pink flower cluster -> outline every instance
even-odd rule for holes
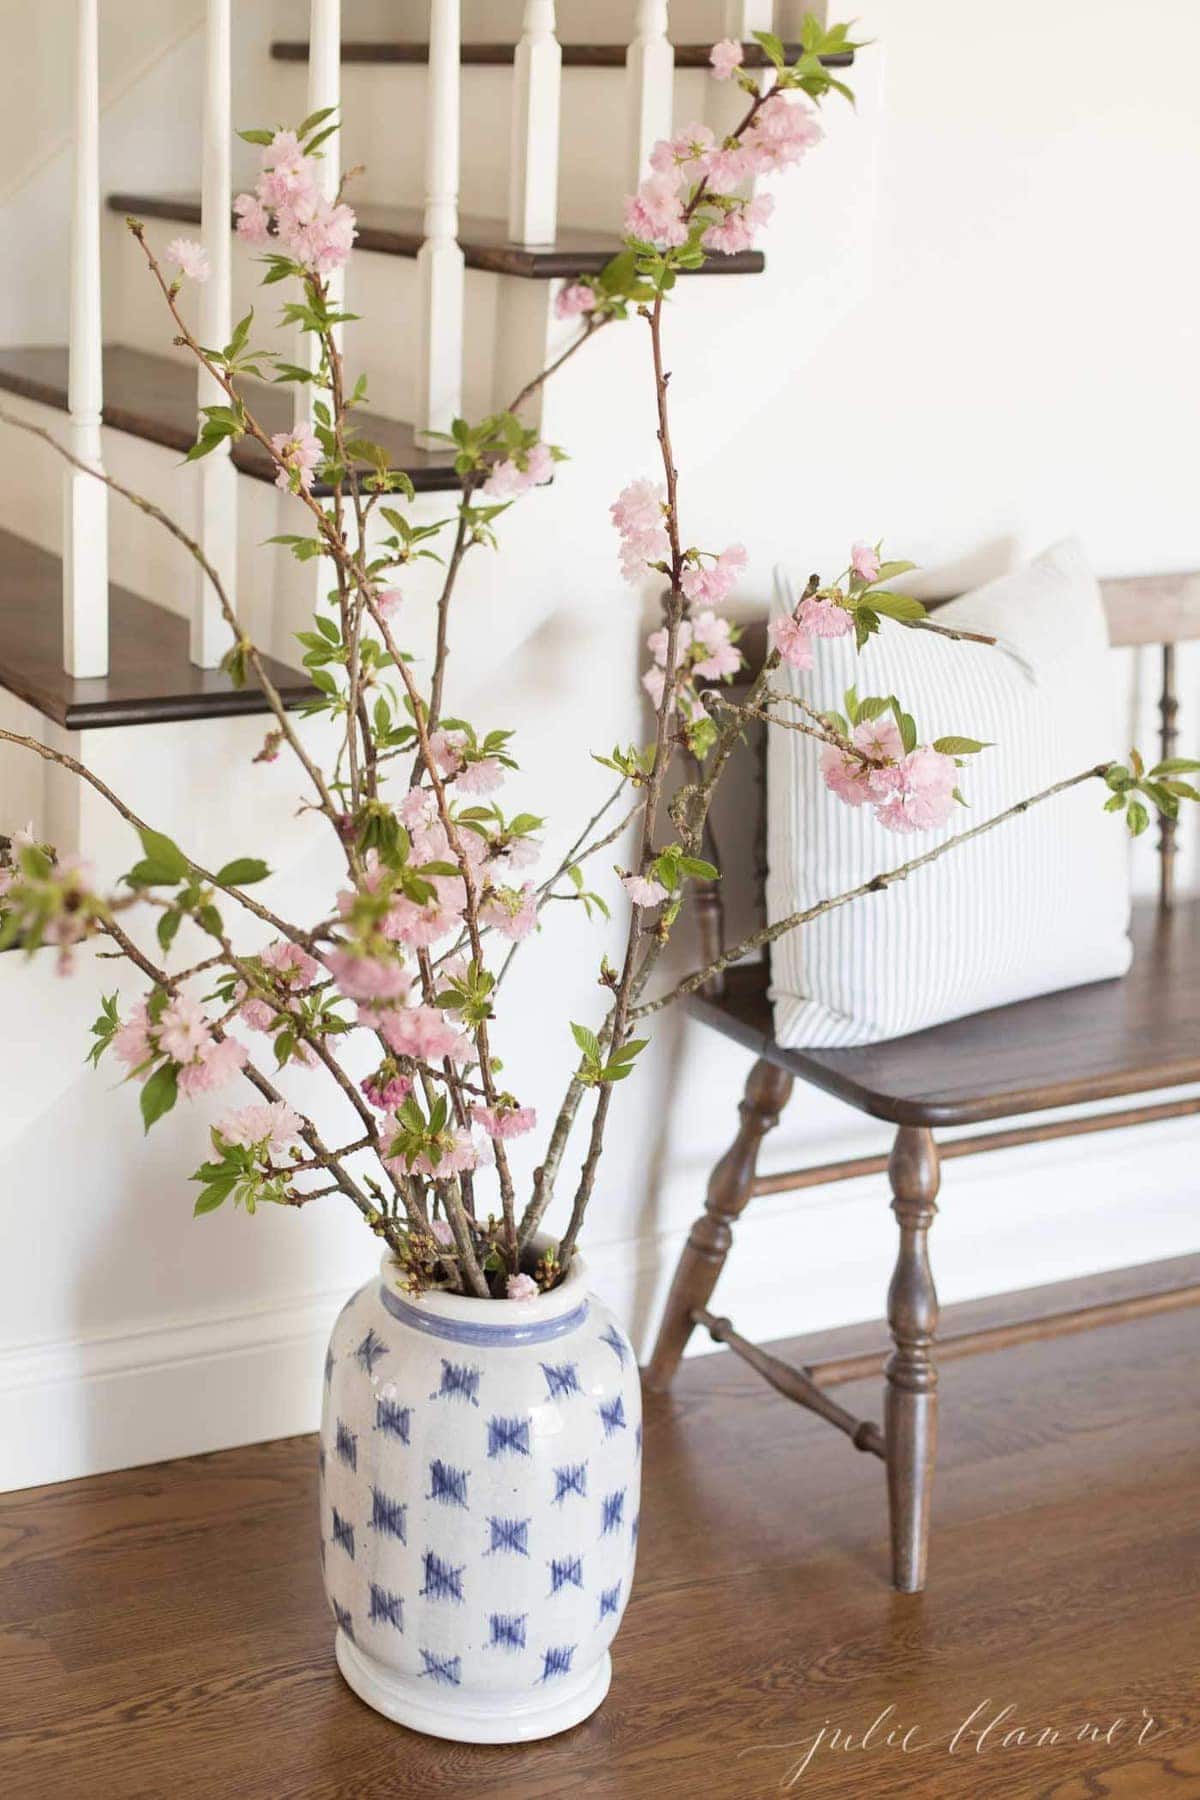
[[[201,242],[178,237],[168,244],[165,252],[167,259],[178,267],[182,275],[199,283],[207,281],[211,273],[207,250]]]
[[[316,159],[305,155],[295,132],[280,129],[262,152],[262,170],[254,194],[243,193],[234,200],[238,234],[251,244],[267,244],[273,233],[282,253],[313,276],[322,277],[345,265],[357,233],[354,211],[345,203],[328,201],[319,191]]]
[[[361,1082],[361,1090],[371,1106],[382,1112],[388,1113],[397,1111],[412,1090],[413,1084],[409,1077],[399,1074],[391,1063],[387,1062]]]
[[[575,281],[563,287],[556,298],[554,308],[555,316],[561,320],[582,316],[594,310],[597,304],[597,294],[591,285],[582,281]]]
[[[750,197],[739,191],[757,177],[778,172],[794,164],[823,137],[822,129],[811,107],[779,92],[765,100],[738,143],[718,142],[710,126],[690,123],[672,138],[657,141],[650,155],[651,172],[625,202],[623,221],[625,235],[663,250],[679,247],[688,240],[688,199],[703,182],[700,217],[709,221],[700,241],[707,248],[731,255],[751,247],[755,233],[771,217],[772,203],[769,196]],[[728,39],[712,51],[713,68],[721,79],[730,76],[740,61],[740,48]]]
[[[713,682],[732,675],[743,665],[742,653],[732,641],[731,622],[706,609],[691,620],[681,620],[676,632],[676,660],[677,684],[687,715],[693,718],[703,711],[692,684],[696,678]],[[668,648],[668,631],[663,627],[650,634],[646,643],[655,663],[643,677],[643,686],[657,710],[662,704]]]
[[[302,1118],[284,1101],[248,1105],[225,1116],[216,1127],[217,1134],[228,1144],[249,1148],[258,1147],[269,1157],[273,1153],[281,1153],[299,1139],[303,1126]]]
[[[665,521],[665,487],[645,478],[628,483],[610,508],[611,519],[621,538],[620,563],[625,580],[635,585],[645,577],[647,563],[663,561],[671,552]]]
[[[850,739],[859,755],[851,755],[832,745],[824,748],[819,765],[828,789],[849,806],[871,805],[880,824],[896,832],[930,831],[945,824],[953,812],[957,777],[955,759],[926,745],[905,753],[898,724],[890,714],[876,719],[853,726]]]
[[[506,1105],[499,1101],[495,1107],[476,1105],[471,1109],[471,1118],[491,1139],[508,1140],[527,1134],[535,1128],[537,1116],[534,1108]]]
[[[258,960],[274,979],[274,985],[288,992],[300,992],[311,987],[320,974],[320,964],[299,946],[287,940],[279,940],[265,947]],[[243,997],[239,1015],[250,1028],[264,1033],[273,1030],[278,1022],[278,1011],[269,1001],[261,997],[248,996],[244,982],[238,986],[237,995]]]
[[[690,602],[707,606],[719,606],[727,599],[748,561],[747,551],[742,544],[732,544],[706,564],[702,561],[689,565],[681,575],[681,588]]]
[[[306,491],[311,490],[314,472],[322,457],[321,445],[308,424],[302,423],[289,432],[276,433],[271,440],[272,448],[280,459],[282,465],[277,471],[275,484],[279,489],[290,490],[295,485]]]
[[[667,898],[668,891],[665,886],[653,878],[630,873],[621,877],[622,884],[634,905],[643,908],[655,907]]]
[[[215,1038],[200,1003],[188,994],[176,994],[153,1023],[145,1002],[138,1002],[112,1040],[116,1057],[140,1080],[147,1079],[155,1063],[165,1056],[178,1066],[178,1090],[189,1097],[221,1087],[246,1063],[247,1048],[237,1039],[227,1035],[220,1039]]]
[[[552,480],[554,461],[550,446],[539,442],[518,453],[495,464],[480,491],[486,498],[506,500],[513,498],[535,486],[542,485]]]

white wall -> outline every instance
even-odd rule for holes
[[[1073,0],[1040,11],[1032,43],[1009,9],[969,9],[941,0],[897,0],[858,8],[881,44],[861,58],[859,116],[833,110],[829,141],[783,189],[767,276],[685,286],[670,327],[674,429],[688,532],[715,546],[742,537],[754,556],[745,599],[762,603],[775,558],[839,567],[851,538],[883,534],[894,551],[934,563],[969,554],[987,569],[1077,529],[1101,572],[1197,567],[1195,250],[1184,223],[1200,162],[1190,72],[1200,48],[1200,17],[1158,0],[1139,10],[1138,34],[1163,54],[1130,58],[1126,8]],[[371,1267],[375,1246],[348,1215],[220,1215],[192,1224],[187,1176],[204,1144],[199,1110],[141,1140],[133,1098],[78,1065],[100,978],[68,984],[4,959],[0,1139],[9,1180],[0,1213],[0,1486],[305,1428],[313,1422],[321,1338],[348,1285]],[[626,478],[655,469],[644,327],[632,322],[567,369],[548,401],[546,431],[572,451],[551,492],[527,499],[504,522],[505,560],[467,580],[450,700],[485,723],[517,725],[523,767],[513,798],[550,814],[552,847],[605,785],[586,752],[643,730],[635,693],[643,618],[617,576],[606,505]],[[944,1298],[954,1299],[1194,1249],[1194,1128],[1188,1121],[950,1165],[933,1250]],[[662,1024],[640,1079],[624,1088],[586,1242],[595,1275],[647,1348],[654,1315],[711,1163],[727,1141],[747,1058],[678,1018]],[[882,1183],[867,1181],[759,1202],[741,1227],[720,1305],[760,1338],[879,1314],[894,1243]],[[97,734],[85,746],[147,811],[173,806],[187,842],[240,849],[265,830],[286,892],[311,910],[327,900],[333,872],[303,848],[280,768],[247,772],[251,727]],[[599,936],[565,906],[518,961],[499,1042],[516,1088],[548,1118],[555,1100],[548,1059],[566,1051],[566,1018],[594,1016]],[[887,1132],[818,1094],[803,1093],[767,1150],[769,1168],[884,1145]],[[103,864],[124,847],[89,809],[83,828]],[[1183,723],[1200,721],[1200,673],[1187,659]],[[1131,701],[1147,707],[1153,684],[1130,669]],[[414,590],[411,607],[419,640],[428,603]]]

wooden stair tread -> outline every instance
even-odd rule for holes
[[[104,421],[108,426],[185,453],[195,440],[197,415],[196,369],[180,360],[110,344],[103,350]],[[444,451],[425,451],[416,446],[412,425],[363,411],[355,415],[362,433],[388,449],[394,468],[405,470],[418,491],[455,491],[460,486],[451,460]],[[65,410],[67,406],[67,347],[59,345],[17,347],[0,350],[0,390]],[[293,394],[290,388],[249,380],[239,383],[249,406],[269,434],[289,429],[293,415]],[[271,482],[276,472],[265,450],[255,442],[243,439],[233,447],[233,461],[244,474]]]
[[[67,729],[85,729],[270,712],[264,696],[256,687],[234,688],[225,673],[197,668],[188,659],[188,620],[117,585],[109,587],[110,673],[104,678],[77,680],[63,672],[62,559],[11,532],[0,530],[0,685]],[[305,676],[267,658],[268,675],[289,705],[299,704],[314,694]]]
[[[1200,1081],[1200,897],[1184,899],[1164,914],[1155,901],[1137,903],[1133,910],[1134,961],[1128,975],[1003,1006],[884,1043],[841,1050],[785,1049],[775,1044],[766,963],[738,965],[727,972],[725,995],[712,999],[693,997],[688,1007],[698,1017],[761,1056],[877,1118],[921,1127],[961,1125]]]
[[[427,64],[428,42],[399,39],[343,40],[340,59],[346,64]],[[628,46],[618,43],[565,43],[561,44],[563,67],[624,68]],[[460,57],[463,66],[501,66],[513,63],[515,47],[513,43],[463,42]],[[697,69],[710,68],[711,43],[675,44],[674,55],[676,68]],[[309,54],[308,41],[303,39],[274,40],[270,55],[277,61],[307,63]],[[770,60],[758,42],[743,43],[743,65],[749,68],[770,67]],[[821,58],[826,67],[845,67],[853,63],[853,53],[849,51]],[[801,51],[798,42],[785,44],[786,58],[792,62]]]
[[[537,280],[598,274],[623,245],[618,235],[582,228],[560,227],[554,243],[532,249],[510,241],[505,220],[466,214],[460,217],[458,236],[467,267]],[[388,255],[416,258],[424,238],[422,207],[367,204],[355,207],[358,219],[357,248]],[[121,192],[108,195],[108,209],[142,218],[156,218],[194,226],[201,224],[199,193],[154,194]],[[731,256],[715,255],[691,275],[761,273],[765,265],[763,252],[751,249]]]

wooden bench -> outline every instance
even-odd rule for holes
[[[650,1389],[665,1390],[697,1324],[752,1365],[778,1390],[834,1425],[886,1463],[894,1586],[917,1592],[925,1583],[937,1421],[936,1357],[966,1355],[1200,1302],[1200,1285],[1151,1288],[1134,1297],[937,1341],[938,1301],[927,1248],[944,1159],[1199,1113],[1199,1096],[973,1134],[939,1147],[933,1132],[1200,1082],[1200,897],[1175,903],[1176,824],[1163,819],[1159,838],[1160,878],[1158,899],[1133,908],[1134,963],[1128,976],[991,1010],[899,1039],[857,1049],[793,1051],[775,1043],[765,961],[734,966],[688,1003],[696,1017],[754,1053],[734,1143],[711,1171],[706,1202],[679,1262],[646,1378]],[[886,1302],[892,1345],[889,1352],[796,1368],[751,1344],[708,1306],[732,1242],[732,1227],[751,1199],[887,1171],[901,1242]],[[891,1152],[760,1177],[755,1169],[762,1139],[776,1125],[798,1079],[897,1127]],[[1161,741],[1163,758],[1176,753],[1175,643],[1200,637],[1200,574],[1116,579],[1102,584],[1113,646],[1162,646]],[[830,1396],[832,1385],[882,1371],[886,1378],[883,1428],[855,1417]],[[706,961],[716,956],[723,942],[722,903],[715,883],[699,908]],[[759,633],[747,657],[752,671],[766,641]]]

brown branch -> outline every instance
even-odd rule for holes
[[[694,971],[661,996],[634,1009],[633,1018],[648,1017],[672,1001],[693,992],[735,962],[789,932],[859,898],[882,891],[958,847],[973,840],[1055,796],[1090,779],[1103,778],[1113,765],[1106,761],[1053,784],[962,833],[957,834],[907,862],[879,874],[840,895],[825,900],[759,929],[728,949],[703,968]]]

